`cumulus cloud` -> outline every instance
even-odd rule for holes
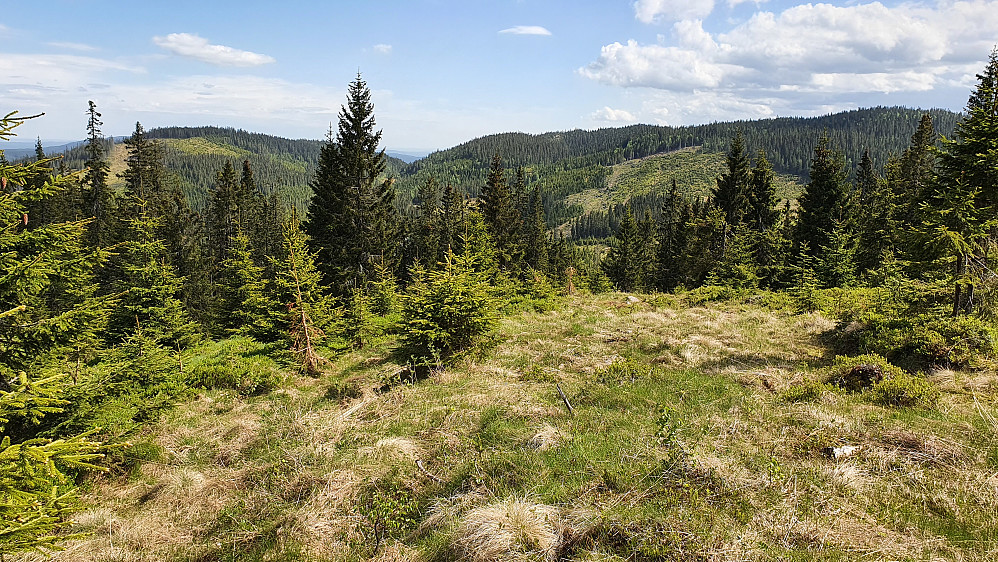
[[[211,44],[208,40],[195,34],[183,33],[174,33],[163,37],[157,36],[153,38],[154,43],[171,53],[220,66],[257,66],[275,62],[274,58],[267,55],[236,49],[228,46]]]
[[[637,120],[633,114],[625,110],[609,108],[611,107],[606,106],[601,109],[593,113],[592,118],[597,121],[620,122],[634,122]]]
[[[541,26],[516,26],[499,31],[500,34],[526,35],[549,36],[553,34],[550,31]]]
[[[657,23],[667,21],[674,21],[707,17],[714,9],[714,0],[637,0],[634,4],[635,18],[644,23]]]
[[[376,44],[372,49],[377,53],[386,55],[391,54],[392,50],[392,46],[389,44]]]
[[[664,104],[687,98],[686,107],[709,114],[711,118],[724,118],[731,108],[752,116],[764,105],[800,114],[818,107],[853,106],[875,94],[920,92],[972,82],[973,74],[992,47],[998,16],[994,0],[938,0],[935,5],[904,3],[889,7],[877,2],[839,6],[818,3],[793,6],[780,12],[758,11],[748,19],[714,34],[705,31],[701,22],[693,17],[674,22],[669,35],[660,36],[656,44],[643,44],[633,40],[606,44],[593,62],[578,70],[579,75],[606,84],[625,87],[642,87],[678,95],[654,98]],[[638,19],[651,21],[686,16],[665,0],[640,0],[634,4]],[[667,119],[676,120],[683,112],[671,106]]]

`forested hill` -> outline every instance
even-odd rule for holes
[[[645,125],[536,134],[507,133],[484,136],[409,163],[390,157],[387,173],[397,178],[402,207],[431,175],[443,184],[449,183],[474,197],[479,193],[493,155],[500,154],[508,168],[526,167],[528,181],[541,189],[550,226],[558,225],[582,215],[582,209],[566,198],[586,191],[619,189],[619,184],[607,181],[613,175],[611,167],[630,160],[696,147],[703,156],[724,153],[736,131],[742,130],[750,156],[762,148],[777,172],[806,179],[815,144],[823,133],[828,133],[832,143],[854,164],[864,149],[869,149],[874,162],[881,166],[891,154],[900,153],[907,145],[924,110],[895,107],[878,107],[808,118],[783,118],[678,127]],[[304,209],[322,141],[285,138],[231,128],[209,127],[170,127],[147,130],[147,137],[162,140],[167,168],[195,208],[202,208],[224,162],[249,160],[258,186],[264,194],[278,193],[286,203]],[[960,115],[946,110],[930,110],[936,130],[948,136]],[[67,152],[65,161],[69,168],[82,169],[85,157],[82,145]],[[125,150],[121,144],[108,148],[113,172],[124,168]],[[688,162],[708,176],[714,173],[717,158],[709,158],[710,162]],[[626,193],[609,199],[621,201],[643,193]]]
[[[309,183],[313,177],[322,141],[305,139],[290,139],[232,128],[210,127],[164,127],[146,131],[147,138],[161,140],[164,148],[166,167],[188,198],[194,208],[201,209],[205,205],[207,194],[215,182],[216,175],[228,160],[237,165],[245,160],[250,161],[256,183],[265,196],[277,192],[287,204],[302,207],[310,195]],[[86,157],[83,144],[66,153],[66,164],[73,169],[83,168]],[[112,162],[112,169],[123,166],[125,152],[119,144],[117,149],[107,146]],[[397,176],[406,162],[389,157],[388,172]]]
[[[592,164],[613,165],[629,160],[692,146],[701,146],[705,152],[726,152],[735,132],[741,129],[750,154],[763,148],[776,171],[806,178],[814,149],[821,134],[827,131],[833,146],[840,148],[849,160],[856,162],[864,149],[869,149],[874,162],[883,163],[892,154],[900,153],[908,144],[921,116],[926,113],[931,114],[937,133],[949,135],[961,115],[950,111],[937,109],[926,110],[897,107],[875,107],[815,117],[789,117],[761,120],[748,120],[679,127],[644,125],[538,134],[508,133],[485,136],[430,155],[405,167],[405,175],[457,166],[456,175],[469,167],[465,164],[477,163],[483,171],[494,154],[500,153],[508,166],[533,166],[570,162],[574,168]]]

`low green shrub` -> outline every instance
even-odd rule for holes
[[[726,301],[739,297],[743,292],[738,289],[726,286],[712,285],[705,285],[689,291],[686,295],[687,303],[691,306],[698,306],[709,302]]]
[[[886,378],[904,376],[904,371],[881,356],[876,354],[866,354],[855,356],[837,356],[832,366],[823,370],[824,382],[851,392],[859,392],[870,389],[877,383]]]
[[[190,359],[185,371],[185,383],[192,388],[213,389],[221,388],[234,390],[243,395],[249,395],[267,391],[277,387],[281,381],[281,372],[275,362],[265,355],[266,346],[248,338],[237,337],[217,342],[212,342],[199,349],[197,354]]]
[[[995,327],[983,320],[974,316],[942,317],[932,314],[922,314],[906,316],[885,316],[877,314],[868,314],[861,317],[859,324],[860,328],[853,336],[861,350],[880,354],[912,369],[924,369],[934,366],[953,368],[975,368],[983,366],[993,359],[998,351],[998,332]]]
[[[791,403],[804,402],[815,402],[819,400],[827,387],[823,384],[817,381],[808,380],[791,386],[780,394],[780,400]]]
[[[901,375],[883,379],[873,387],[870,394],[872,401],[883,406],[904,408],[919,407],[924,407],[928,408],[934,406],[940,396],[937,388],[924,378],[903,373]]]

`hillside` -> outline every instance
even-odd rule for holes
[[[567,298],[505,317],[491,345],[415,384],[398,384],[394,335],[383,333],[360,350],[336,357],[318,379],[292,375],[271,348],[241,338],[208,344],[182,357],[187,372],[248,373],[282,380],[274,391],[255,394],[223,389],[202,390],[151,425],[127,453],[128,472],[95,478],[89,486],[92,508],[76,516],[74,529],[89,536],[69,543],[57,560],[379,560],[383,561],[516,560],[612,561],[693,560],[988,560],[998,537],[995,476],[996,378],[993,372],[933,371],[927,380],[940,395],[936,406],[897,408],[873,391],[854,393],[821,383],[845,368],[833,365],[829,336],[835,325],[834,314],[794,314],[777,295],[699,305],[689,296],[659,295],[628,300],[620,293]],[[840,291],[839,306],[865,305]]]
[[[825,132],[853,163],[867,147],[878,166],[906,147],[923,111],[897,107],[864,109],[813,118],[784,118],[682,127],[639,125],[590,131],[577,130],[536,135],[510,133],[485,136],[409,163],[390,157],[388,173],[398,178],[397,188],[403,209],[408,206],[418,186],[432,176],[443,184],[451,183],[473,197],[477,197],[493,154],[502,154],[508,170],[523,165],[530,185],[540,187],[549,227],[566,229],[569,222],[596,210],[609,211],[634,199],[639,209],[660,207],[659,197],[674,177],[685,192],[702,193],[713,184],[732,136],[741,129],[750,155],[763,148],[780,177],[784,197],[799,193],[799,182],[805,181],[813,149],[819,137]],[[286,203],[302,208],[310,195],[309,185],[322,142],[313,140],[295,140],[232,129],[212,127],[172,127],[147,131],[150,138],[163,139],[168,167],[196,209],[201,207],[218,171],[226,161],[250,160],[257,184],[265,194],[279,192]],[[949,134],[959,115],[947,111],[931,110],[937,132]],[[85,157],[81,147],[67,152],[66,161],[71,168],[82,168]],[[123,169],[124,152],[119,144],[112,152],[112,171]]]

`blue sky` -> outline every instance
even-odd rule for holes
[[[85,137],[87,100],[94,100],[103,114],[105,134],[128,135],[138,120],[147,128],[169,125],[221,125],[297,138],[322,138],[343,102],[346,86],[359,70],[372,90],[377,120],[386,146],[397,151],[442,149],[485,134],[510,131],[538,132],[644,123],[677,125],[779,116],[822,114],[851,108],[884,105],[962,109],[979,72],[998,39],[998,0],[817,3],[738,0],[522,0],[246,1],[184,0],[135,2],[48,0],[43,10],[28,2],[9,2],[0,15],[0,111],[19,110],[22,114],[47,113],[17,130],[22,139],[69,140]]]

